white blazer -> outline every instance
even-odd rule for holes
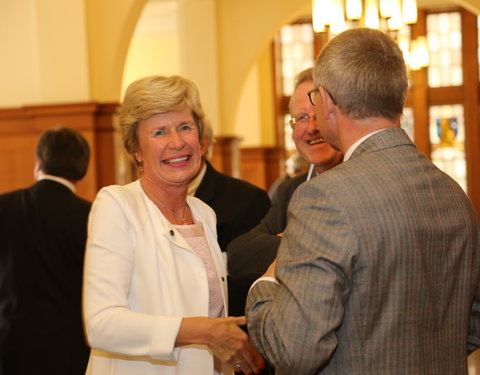
[[[202,260],[144,193],[138,180],[125,186],[114,185],[102,189],[97,196],[90,213],[84,275],[84,318],[87,338],[92,349],[87,374],[98,375],[202,374],[211,375],[215,373],[213,357],[205,346],[174,347],[182,317],[208,316],[209,298],[207,275]],[[196,222],[202,222],[224,293],[224,305],[227,306],[226,268],[217,242],[215,213],[211,208],[196,198],[188,196],[187,201]],[[221,372],[232,373],[226,364]]]

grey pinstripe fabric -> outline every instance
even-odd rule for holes
[[[467,340],[472,315],[471,350],[479,345],[479,329],[478,304],[471,313],[472,302],[477,291],[480,267],[480,245],[478,221],[471,205],[461,188],[420,153],[401,129],[388,129],[371,136],[358,147],[351,159],[298,188],[293,197],[289,209],[288,225],[278,253],[276,273],[281,285],[265,282],[257,283],[250,292],[247,302],[247,318],[253,343],[282,374],[358,374],[362,375],[415,374],[466,374]]]

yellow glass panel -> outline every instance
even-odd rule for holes
[[[293,93],[294,79],[296,74],[305,69],[312,66],[314,61],[313,50],[313,33],[312,26],[310,23],[296,24],[283,26],[280,32],[280,43],[282,64],[282,91],[285,96],[289,96]]]
[[[462,46],[461,35],[461,16],[459,12],[444,12],[444,13],[427,14],[427,38],[429,53],[429,58],[428,81],[430,87],[455,86],[463,84],[463,77],[462,56],[461,52]]]
[[[293,42],[293,27],[289,25],[285,25],[287,26],[282,27],[281,32],[281,38],[282,44],[287,45]]]

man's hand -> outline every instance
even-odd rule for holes
[[[264,274],[263,273],[262,277],[271,277],[275,278],[275,271],[276,261],[274,261],[268,268]]]

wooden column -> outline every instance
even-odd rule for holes
[[[271,185],[279,176],[280,165],[284,151],[282,148],[268,147],[254,147],[250,148],[241,148],[241,178],[249,182],[266,190],[268,190]]]
[[[213,149],[213,153],[210,161],[215,168],[220,172],[236,177],[239,177],[239,156],[238,143],[240,142],[240,138],[232,136],[216,136],[215,139]]]
[[[412,105],[414,116],[414,140],[417,148],[429,158],[431,153],[431,147],[429,133],[429,109],[428,84],[428,73],[427,68],[423,68],[420,70],[415,70],[411,71],[411,80],[412,86],[409,93],[408,102]],[[424,10],[418,10],[418,21],[412,28],[412,39],[426,35],[426,15]]]
[[[464,91],[464,103],[465,145],[467,172],[467,192],[474,205],[480,218],[480,121],[479,106],[480,100],[479,67],[479,63],[477,54],[471,51],[477,51],[478,47],[477,16],[462,8],[462,48]]]

